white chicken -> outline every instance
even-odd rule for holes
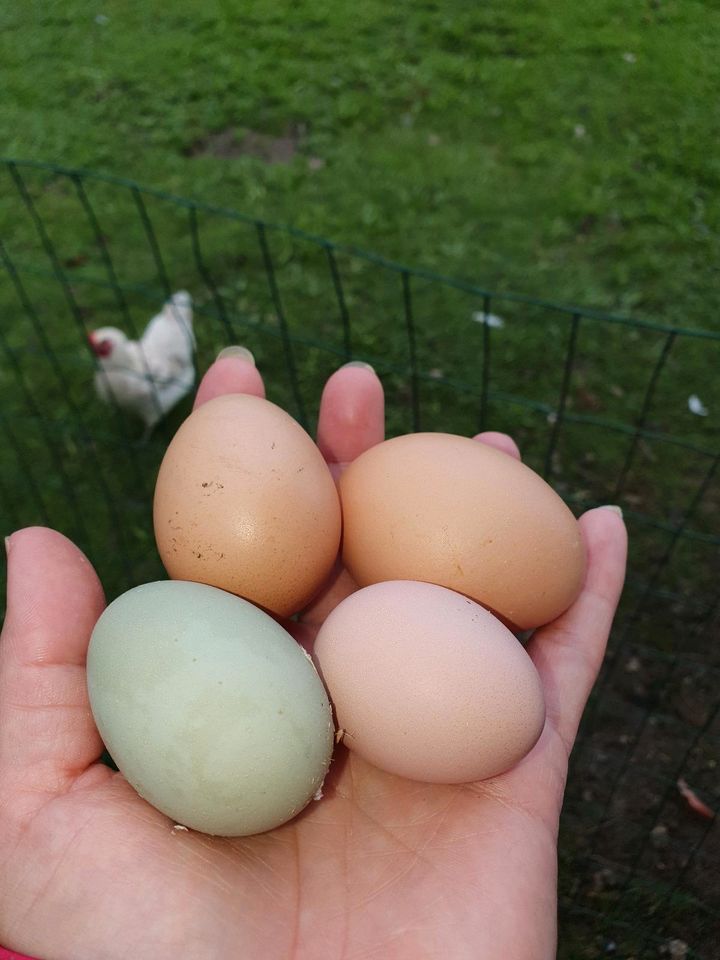
[[[95,391],[103,402],[116,405],[141,418],[145,425],[145,439],[149,436],[155,426],[193,387],[195,380],[193,359],[195,344],[193,330],[192,299],[186,291],[178,291],[166,302],[161,312],[150,321],[139,341],[131,340],[120,330],[114,327],[102,327],[89,334],[89,342],[99,364],[94,379]]]

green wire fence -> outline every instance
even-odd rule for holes
[[[525,460],[549,480],[577,513],[599,503],[619,503],[624,511],[632,541],[627,585],[599,683],[588,708],[572,764],[560,839],[561,957],[656,957],[676,953],[708,960],[720,956],[720,830],[717,816],[704,816],[687,800],[691,789],[712,811],[720,806],[720,671],[718,575],[720,568],[720,376],[720,334],[485,290],[221,208],[143,188],[130,181],[46,164],[0,160],[0,512],[3,534],[25,524],[50,524],[77,541],[97,568],[109,597],[164,574],[154,548],[150,507],[156,471],[167,443],[192,404],[189,395],[144,442],[140,422],[95,399],[95,361],[86,336],[95,327],[117,325],[134,339],[174,290],[185,289],[193,295],[198,372],[205,369],[222,346],[239,342],[251,348],[266,379],[269,394],[312,432],[323,382],[339,364],[356,358],[372,363],[386,386],[389,435],[422,429],[472,434],[483,428],[507,431],[517,438]],[[700,393],[710,415],[697,417],[688,408],[688,396]]]

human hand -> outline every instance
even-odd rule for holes
[[[411,782],[383,773],[339,747],[319,803],[313,803],[294,821],[261,836],[229,839],[176,830],[170,820],[141,800],[123,778],[98,762],[102,747],[89,710],[85,680],[85,658],[89,635],[104,606],[103,591],[87,559],[67,540],[55,532],[33,527],[14,534],[8,544],[8,606],[0,652],[0,944],[48,960],[164,960],[184,955],[193,960],[360,960],[480,960],[549,960],[555,955],[557,830],[569,755],[587,697],[599,668],[624,577],[626,541],[622,520],[612,509],[588,511],[580,521],[589,556],[584,591],[570,610],[534,635],[528,648],[543,681],[548,715],[544,730],[534,750],[509,773],[484,782],[449,786]],[[317,440],[334,473],[384,436],[381,384],[370,370],[347,366],[332,376],[324,389]],[[197,404],[225,392],[264,393],[261,377],[249,361],[230,356],[215,363],[199,387]],[[306,645],[331,608],[354,588],[347,574],[338,568],[331,584],[303,615],[297,636]],[[482,439],[517,455],[511,439],[486,434]]]

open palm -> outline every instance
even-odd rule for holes
[[[411,782],[382,773],[340,747],[324,787],[324,797],[289,824],[261,836],[238,839],[213,838],[181,829],[141,800],[123,778],[98,762],[102,747],[89,710],[85,682],[85,657],[90,633],[105,604],[101,587],[87,559],[62,535],[36,527],[13,534],[8,546],[8,609],[0,650],[0,943],[46,960],[183,959],[194,960],[398,960],[503,958],[507,960],[551,960],[556,936],[556,840],[568,759],[582,711],[601,661],[624,576],[625,536],[621,519],[612,509],[590,511],[581,521],[590,559],[584,593],[564,616],[536,633],[528,647],[543,680],[548,713],[544,732],[531,754],[510,773],[481,783],[447,786]],[[379,382],[371,370],[346,366],[328,381],[321,406],[317,441],[335,473],[383,436],[383,398]],[[198,404],[220,392],[263,392],[261,377],[249,362],[235,357],[217,361],[200,385]],[[353,589],[347,574],[339,569],[332,584],[295,625],[297,638],[307,645],[330,608]],[[482,440],[516,453],[508,437],[485,435]]]

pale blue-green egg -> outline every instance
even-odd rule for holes
[[[211,586],[181,581],[164,581],[137,586],[111,603],[95,625],[88,654],[87,673],[90,703],[99,732],[121,772],[144,799],[178,823],[209,834],[240,836],[263,832],[284,823],[302,810],[322,785],[330,760],[334,741],[331,709],[322,683],[308,655],[278,623],[251,603]]]

